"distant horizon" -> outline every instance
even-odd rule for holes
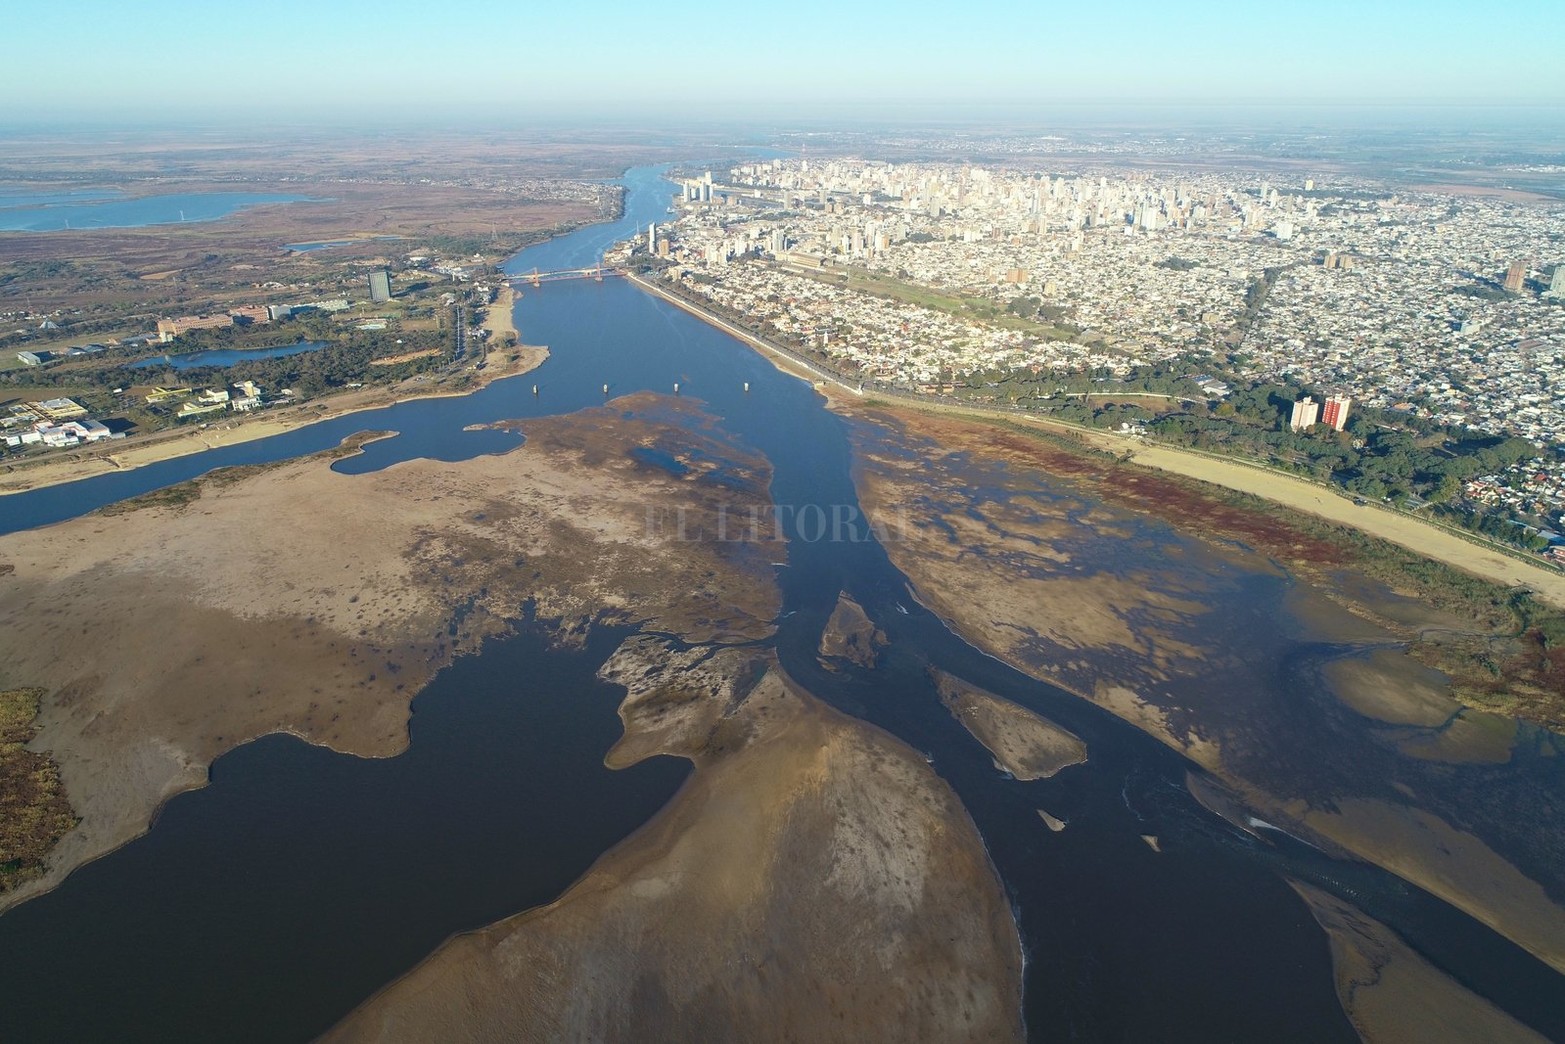
[[[1214,0],[1177,13],[1149,0],[1123,0],[1111,10],[999,0],[970,0],[958,10],[935,4],[873,0],[852,6],[801,0],[785,8],[725,8],[718,17],[683,17],[677,9],[609,0],[581,9],[533,5],[496,6],[459,0],[434,10],[402,0],[347,0],[325,5],[286,0],[247,13],[180,0],[111,7],[79,0],[19,0],[8,19],[13,52],[0,70],[0,90],[13,125],[231,121],[264,118],[307,124],[450,122],[496,124],[613,120],[774,120],[1058,118],[1081,109],[1215,108],[1236,109],[1546,109],[1565,93],[1565,67],[1554,52],[1565,35],[1565,8],[1514,5],[1476,10],[1455,0],[1390,0],[1370,6],[1327,0],[1296,11]]]
[[[1158,101],[1096,100],[1056,101],[1034,107],[1015,104],[888,107],[856,106],[852,115],[823,111],[690,114],[659,110],[586,108],[554,111],[550,114],[487,112],[461,117],[437,111],[293,113],[265,107],[158,112],[14,113],[0,119],[0,134],[69,135],[109,132],[213,133],[242,138],[275,132],[359,130],[369,133],[482,130],[499,135],[567,130],[586,132],[623,131],[702,134],[741,129],[752,135],[827,133],[837,131],[964,130],[1095,133],[1211,133],[1397,130],[1498,131],[1565,129],[1565,107],[1541,103],[1419,101],[1394,103],[1381,101]]]

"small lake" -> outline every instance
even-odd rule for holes
[[[82,199],[74,193],[48,195],[0,197],[0,231],[23,231],[42,232],[75,229],[125,228],[164,224],[214,221],[231,215],[244,208],[263,204],[309,201],[311,197],[265,193],[231,192],[178,193],[126,199],[120,198],[104,199],[101,192],[92,192],[98,199]]]
[[[378,242],[402,240],[408,238],[403,236],[385,235],[365,238],[283,244],[283,249],[297,253],[308,253],[345,246]]]
[[[140,369],[173,368],[176,372],[207,367],[228,367],[238,363],[284,357],[316,351],[327,346],[326,342],[306,341],[292,344],[254,349],[213,349],[146,359],[130,364],[129,369]]]

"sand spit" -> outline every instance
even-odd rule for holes
[[[1050,778],[1066,767],[1087,762],[1087,747],[1077,736],[1036,713],[936,669],[930,669],[941,699],[954,716],[995,758],[997,766],[1021,781]]]
[[[1427,963],[1390,929],[1328,893],[1298,881],[1288,881],[1310,907],[1312,914],[1329,935],[1338,996],[1346,1013],[1366,1044],[1414,1042],[1421,1044],[1461,1044],[1480,1040],[1489,1044],[1541,1044],[1545,1039]]]
[[[834,669],[832,661],[844,661],[868,669],[874,669],[887,642],[886,635],[870,619],[860,604],[844,591],[839,594],[837,604],[822,633],[818,652],[823,664]]]
[[[323,457],[213,475],[143,501],[157,504],[0,537],[0,592],[0,686],[45,688],[32,749],[51,752],[80,823],[50,855],[47,872],[0,903],[51,887],[72,868],[140,834],[164,799],[204,783],[213,757],[249,739],[279,731],[362,756],[392,756],[406,747],[408,703],[439,668],[531,611],[567,642],[600,619],[639,622],[697,641],[768,636],[780,603],[769,565],[776,549],[758,544],[688,540],[647,521],[682,511],[689,527],[713,524],[720,509],[765,509],[770,472],[765,460],[722,438],[692,403],[646,395],[564,417],[527,421],[528,442],[507,453],[453,463],[417,459],[365,475],[338,474]],[[725,470],[719,477],[695,469],[679,477],[639,461],[634,452],[663,445],[696,451]]]
[[[1005,896],[974,827],[952,792],[912,750],[871,726],[846,718],[793,686],[772,666],[748,691],[733,686],[749,670],[733,652],[684,698],[669,695],[669,679],[685,676],[674,662],[658,666],[656,644],[640,639],[607,669],[612,678],[637,677],[623,712],[628,737],[616,751],[665,749],[694,758],[697,774],[659,818],[605,857],[557,902],[453,939],[412,972],[371,1000],[326,1036],[326,1041],[495,1040],[1020,1041],[1021,949]],[[664,716],[647,717],[650,703],[715,703],[673,728]],[[631,740],[644,725],[662,741]]]
[[[273,436],[337,417],[383,408],[402,402],[470,394],[499,379],[524,374],[540,366],[549,357],[547,347],[515,346],[487,351],[483,364],[442,381],[418,376],[390,386],[375,386],[351,390],[292,406],[287,406],[198,426],[187,426],[110,443],[104,448],[72,451],[0,468],[0,495],[66,483],[110,472],[131,470],[161,461]]]
[[[1482,921],[1565,975],[1565,912],[1536,881],[1530,879],[1476,837],[1461,831],[1430,812],[1380,801],[1356,798],[1338,800],[1335,810],[1310,809],[1301,802],[1282,804],[1272,814],[1286,824],[1300,824],[1300,835],[1317,834],[1412,881]]]

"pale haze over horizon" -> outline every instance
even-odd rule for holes
[[[236,117],[331,122],[445,119],[464,125],[488,119],[631,118],[660,113],[672,118],[946,118],[1041,115],[1082,106],[1125,110],[1144,105],[1369,107],[1444,106],[1550,107],[1565,91],[1565,66],[1554,53],[1565,36],[1565,6],[1386,1],[1366,6],[1332,0],[1297,7],[1221,1],[1184,7],[1138,0],[1109,6],[981,0],[960,4],[804,2],[761,6],[646,5],[611,1],[581,6],[459,2],[433,6],[390,0],[311,3],[288,0],[242,9],[182,0],[153,0],[137,5],[19,0],[7,17],[14,45],[0,73],[0,94],[13,124],[95,120],[153,122]]]

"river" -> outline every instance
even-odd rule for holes
[[[0,917],[4,1039],[295,1040],[317,1034],[448,936],[554,898],[597,856],[645,822],[689,773],[685,762],[660,757],[627,772],[607,772],[600,760],[618,733],[614,691],[592,677],[619,637],[601,633],[581,652],[552,651],[529,628],[449,667],[415,700],[409,751],[383,762],[347,757],[276,735],[239,747],[214,763],[210,786],[171,800],[148,835],[73,874],[61,887]],[[1356,1040],[1334,993],[1327,940],[1282,875],[1316,883],[1388,923],[1454,977],[1552,1037],[1565,1037],[1562,977],[1474,920],[1386,872],[1281,838],[1267,845],[1200,808],[1184,788],[1187,760],[1096,706],[1018,673],[961,640],[907,596],[904,579],[873,539],[822,541],[793,530],[781,579],[785,606],[775,650],[792,677],[835,706],[884,728],[927,755],[972,813],[1011,897],[1027,949],[1026,1018],[1033,1039]],[[464,397],[409,402],[194,456],[5,498],[2,531],[46,524],[225,465],[282,459],[332,446],[356,430],[399,432],[332,467],[362,473],[418,456],[451,461],[514,447],[515,435],[463,428],[504,419],[566,413],[639,389],[693,395],[733,434],[771,459],[774,501],[792,508],[856,506],[847,427],[806,383],[784,374],[725,334],[620,280],[564,282],[526,291],[516,315],[525,340],[552,349],[541,369]],[[1048,780],[1022,783],[996,773],[990,756],[939,704],[925,671],[932,664],[1044,714],[1085,739],[1092,760]],[[512,271],[582,267],[612,243],[664,217],[672,188],[654,167],[629,171],[624,216],[526,250],[507,264]],[[820,633],[841,589],[851,592],[892,640],[880,670],[827,672],[815,659]],[[1263,627],[1282,580],[1258,577],[1228,592]],[[1038,806],[1072,822],[1062,835],[1042,828]],[[1161,855],[1142,843],[1144,833],[1162,838]],[[1286,660],[1279,654],[1276,686],[1286,686]]]

